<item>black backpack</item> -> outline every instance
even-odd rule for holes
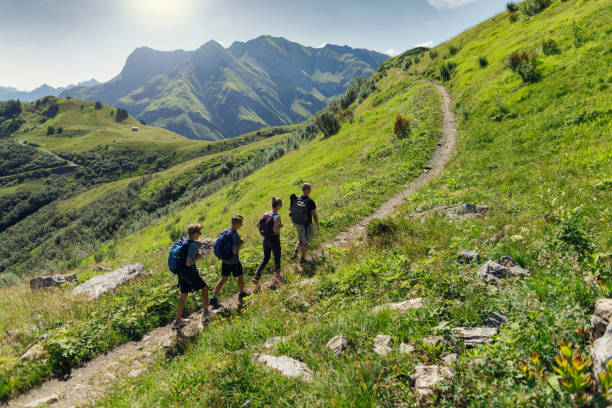
[[[265,237],[270,237],[274,235],[274,227],[275,223],[274,218],[274,214],[271,212],[266,212],[260,219],[257,224],[259,230],[261,235]]]
[[[292,197],[290,208],[290,217],[293,223],[297,225],[306,225],[309,219],[308,209],[308,205],[309,197],[299,196],[292,195],[291,199]]]

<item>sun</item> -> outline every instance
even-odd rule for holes
[[[189,16],[195,6],[195,0],[130,0],[131,12],[139,16],[142,22],[150,24],[178,25],[184,22]]]

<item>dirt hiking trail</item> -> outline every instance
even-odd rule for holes
[[[128,342],[94,358],[80,367],[73,369],[70,376],[66,380],[52,379],[8,402],[8,407],[27,407],[37,401],[44,401],[50,398],[55,401],[50,406],[60,408],[91,404],[103,397],[110,391],[116,379],[135,377],[145,372],[148,365],[165,352],[175,353],[181,345],[187,343],[202,329],[201,311],[190,315],[191,323],[178,332],[171,329],[171,324],[154,329],[138,341]],[[414,193],[432,179],[440,175],[455,149],[458,135],[450,97],[444,86],[434,85],[442,98],[441,108],[443,121],[440,140],[424,171],[403,190],[384,203],[379,209],[347,230],[338,234],[332,241],[325,244],[321,249],[346,246],[352,242],[359,235],[363,236],[368,223],[375,218],[384,218],[392,213],[402,203],[405,198]],[[220,313],[229,313],[239,307],[237,294],[220,302],[221,308],[211,313],[211,318]]]

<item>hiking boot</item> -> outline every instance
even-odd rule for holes
[[[293,262],[297,261],[298,254],[296,253],[298,252],[294,252],[291,257],[291,259]]]
[[[303,264],[307,263],[307,260],[303,255],[300,260],[300,264]]]
[[[218,300],[218,298],[214,297],[215,298],[211,298],[209,302],[209,306],[210,306],[214,309],[218,309],[220,306]]]
[[[238,294],[238,298],[239,302],[243,302],[241,301],[246,297],[250,296],[250,293],[242,291]]]
[[[201,317],[201,321],[203,325],[206,325],[208,323],[210,316],[210,314],[207,310],[205,313],[204,311]]]
[[[187,325],[190,321],[190,319],[184,318],[182,318],[182,319],[174,321],[171,327],[173,329],[178,329],[182,328]]]

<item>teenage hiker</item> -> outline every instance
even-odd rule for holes
[[[243,269],[239,257],[239,252],[241,247],[244,243],[237,231],[242,227],[244,218],[242,215],[234,215],[231,220],[231,227],[223,231],[219,236],[215,245],[214,251],[216,256],[222,260],[222,277],[216,285],[211,299],[209,305],[216,309],[219,308],[218,296],[223,286],[226,282],[231,273],[237,280],[239,291],[239,301],[250,294],[244,291]]]
[[[312,188],[309,182],[302,185],[302,196],[297,196],[293,193],[290,198],[291,203],[290,208],[290,216],[295,226],[297,232],[298,238],[293,254],[291,258],[293,261],[297,260],[298,252],[301,248],[302,255],[301,262],[305,262],[305,255],[309,244],[314,236],[313,219],[316,225],[317,234],[320,230],[318,216],[316,212],[316,203],[309,197]]]
[[[279,284],[283,282],[280,272],[281,268],[281,253],[280,230],[283,226],[280,215],[277,213],[282,207],[282,200],[277,197],[272,197],[271,203],[272,211],[266,212],[258,222],[257,226],[263,238],[263,246],[264,258],[257,269],[253,280],[256,290],[259,289],[259,282],[263,270],[269,261],[272,253],[274,257],[274,265],[273,274],[274,278]]]
[[[198,249],[196,241],[201,235],[202,224],[189,224],[187,228],[188,237],[179,239],[172,247],[169,256],[168,262],[170,270],[177,275],[180,292],[178,301],[176,318],[172,325],[172,329],[178,329],[186,325],[190,320],[182,318],[183,311],[187,296],[191,292],[201,290],[201,298],[203,305],[202,323],[206,323],[209,315],[208,310],[208,286],[199,274],[195,262],[202,257],[202,253]]]

